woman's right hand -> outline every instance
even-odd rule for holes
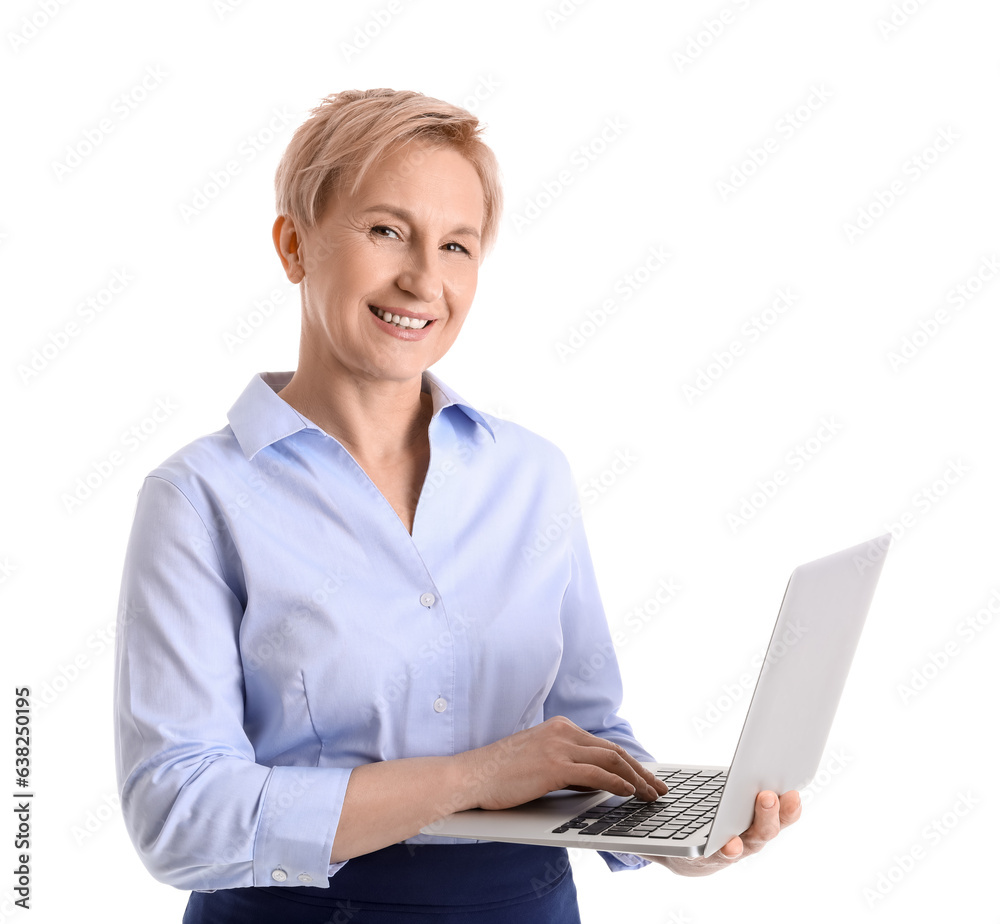
[[[461,767],[462,785],[468,788],[469,803],[484,809],[502,809],[519,805],[558,789],[603,790],[619,795],[651,800],[667,792],[666,785],[631,756],[619,745],[589,733],[564,716],[555,716],[542,723],[501,739],[489,745],[456,755]]]
[[[471,808],[500,809],[519,805],[559,789],[598,790],[650,800],[666,792],[667,787],[619,745],[591,734],[561,715],[485,746],[452,756],[428,756],[386,760],[358,765],[351,772],[329,862],[339,863],[415,836],[424,828],[433,834],[434,822],[451,813]]]

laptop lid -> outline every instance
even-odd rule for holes
[[[756,794],[764,789],[779,792],[806,787],[817,770],[892,536],[887,534],[795,568],[789,580],[744,723],[704,854],[709,856],[752,824]]]

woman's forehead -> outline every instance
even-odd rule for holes
[[[448,148],[436,148],[418,155],[408,148],[377,161],[364,176],[354,194],[337,198],[353,212],[388,211],[405,220],[417,217],[421,214],[458,213],[477,230],[481,227],[484,209],[484,192],[476,167],[458,152]]]

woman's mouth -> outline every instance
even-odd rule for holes
[[[419,330],[434,322],[432,320],[420,319],[401,314],[395,314],[375,306],[369,305],[369,310],[382,320],[395,326],[402,329]]]

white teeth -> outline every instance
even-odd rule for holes
[[[401,316],[397,314],[391,314],[379,308],[375,308],[375,312],[380,319],[393,324],[404,329],[412,329],[419,330],[426,326],[429,322],[426,320],[420,320],[406,316]]]

